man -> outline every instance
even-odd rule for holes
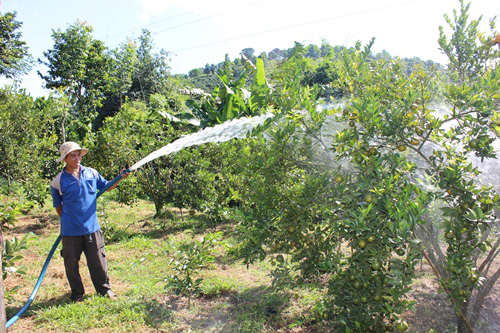
[[[62,240],[62,247],[61,254],[64,260],[66,274],[71,290],[71,300],[77,302],[82,301],[85,292],[79,271],[79,261],[83,251],[85,255],[92,282],[97,293],[115,300],[116,296],[111,290],[107,268],[107,262],[102,233],[98,221],[96,211],[96,197],[98,190],[102,190],[109,183],[95,169],[89,168],[80,164],[82,157],[89,152],[87,148],[81,148],[76,142],[65,142],[60,147],[60,157],[57,162],[65,161],[65,167],[51,183],[51,192],[53,200],[53,205],[60,218],[60,232]],[[107,190],[115,189],[119,181]],[[129,173],[123,173],[122,177],[127,177]]]

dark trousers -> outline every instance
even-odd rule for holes
[[[64,264],[67,278],[72,292],[71,297],[74,299],[83,296],[85,292],[79,270],[79,263],[82,251],[85,255],[92,282],[97,293],[104,295],[110,288],[109,278],[107,268],[107,262],[102,232],[101,230],[91,234],[82,236],[62,236],[62,246],[61,255],[64,259]]]

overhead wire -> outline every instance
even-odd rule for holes
[[[402,6],[421,1],[422,0],[411,0],[393,4],[387,5],[349,13],[326,18],[309,21],[282,27],[248,34],[211,42],[192,46],[172,51],[173,55],[182,52],[218,44],[256,36],[299,27],[349,17],[387,9]],[[157,35],[171,30],[203,21],[208,19],[226,14],[229,12],[242,9],[248,7],[258,5],[271,0],[262,0],[256,2],[223,11],[191,21],[163,29],[158,31],[152,32],[152,35]],[[168,20],[186,15],[194,12],[199,11],[199,7],[198,9],[181,13],[182,14],[175,15],[128,31],[115,34],[110,37],[115,37],[123,34],[129,32],[160,23]]]
[[[273,0],[260,0],[246,5],[230,8],[232,9],[222,11],[212,15],[207,16],[191,21],[174,26],[157,31],[151,33],[154,35],[188,25],[226,14],[233,11],[261,4],[270,1],[275,1]],[[189,11],[176,15],[154,22],[129,30],[125,32],[121,32],[108,37],[108,38],[112,38],[130,32],[134,31],[163,22],[186,15],[192,13],[196,12],[200,10],[200,8],[194,10]],[[117,43],[112,46],[118,45]],[[201,7],[202,8],[206,7]]]
[[[254,2],[247,5],[241,6],[237,8],[233,8],[229,10],[220,12],[219,13],[204,17],[196,20],[171,27],[158,31],[154,32],[154,34],[157,34],[180,27],[194,23],[208,19],[218,16],[226,14],[237,9],[240,9],[253,6],[256,5],[269,1],[270,0],[262,0],[260,1]]]
[[[256,36],[275,32],[288,29],[309,25],[332,20],[353,16],[386,9],[421,1],[422,0],[412,0],[395,4],[373,8],[367,10],[357,11],[356,12],[339,15],[332,17],[310,21],[278,28],[249,34],[232,38],[207,43],[185,48],[178,50],[172,52],[174,53],[178,53],[194,49],[213,45],[222,43]]]
[[[152,22],[148,24],[139,26],[140,27],[133,28],[129,30],[122,32],[109,36],[108,37],[108,38],[112,38],[131,32],[141,29],[141,30],[147,27],[155,25],[172,19],[196,12],[198,10],[193,10],[185,12],[179,14],[162,19],[158,21]]]

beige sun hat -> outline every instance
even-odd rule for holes
[[[60,153],[61,155],[59,159],[57,159],[57,162],[61,162],[65,159],[68,154],[74,151],[79,150],[81,151],[81,156],[83,156],[88,153],[88,149],[80,147],[76,142],[69,141],[64,143],[60,146]]]

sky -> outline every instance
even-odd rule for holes
[[[93,37],[104,42],[107,47],[113,49],[130,39],[136,40],[144,28],[150,31],[157,51],[161,49],[169,52],[171,72],[187,74],[191,69],[222,62],[227,54],[232,59],[239,57],[239,53],[246,48],[253,48],[256,55],[278,48],[283,49],[292,48],[295,42],[321,46],[323,40],[333,46],[341,45],[349,47],[360,41],[365,45],[373,36],[376,40],[372,50],[378,52],[385,50],[393,56],[406,57],[418,57],[424,60],[431,60],[445,64],[447,58],[438,50],[439,25],[443,26],[449,37],[451,33],[446,24],[443,14],[453,15],[453,9],[459,10],[459,0],[253,0],[37,0],[0,0],[0,13],[17,11],[16,21],[21,22],[22,40],[26,41],[36,65],[31,72],[21,78],[21,84],[33,97],[46,96],[49,92],[43,88],[43,80],[38,77],[37,71],[45,72],[45,67],[37,64],[36,59],[46,60],[42,53],[53,48],[54,43],[52,36],[53,31],[64,31],[79,20],[87,22],[94,29]],[[469,17],[475,19],[482,15],[482,30],[489,32],[488,21],[495,16],[500,17],[500,6],[497,0],[465,0],[471,3]],[[2,78],[0,86],[13,82]]]

